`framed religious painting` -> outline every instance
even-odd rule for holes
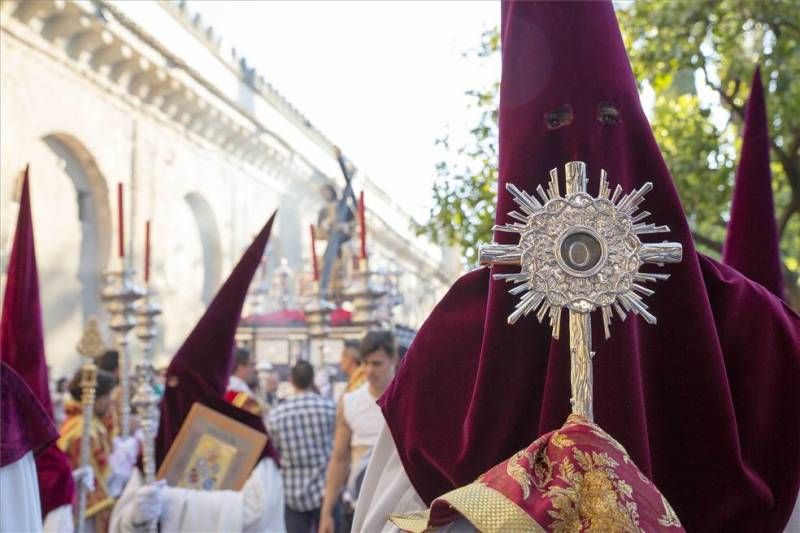
[[[267,441],[266,435],[199,403],[194,403],[157,474],[157,479],[166,479],[169,486],[203,490],[241,490],[258,460]]]

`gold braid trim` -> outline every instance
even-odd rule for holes
[[[512,531],[516,532],[545,533],[545,529],[534,520],[518,506],[498,491],[480,483],[474,482],[470,484],[447,493],[436,500],[445,502],[467,519],[482,533],[500,533]],[[401,529],[416,533],[421,533],[429,529],[429,511],[401,515],[390,515],[389,520]]]
[[[402,531],[407,531],[411,533],[424,533],[428,528],[429,516],[430,510],[405,514],[389,514],[389,520]]]
[[[85,515],[87,519],[94,517],[98,513],[105,510],[113,507],[115,503],[115,498],[108,497],[91,506],[86,509],[86,513]]]

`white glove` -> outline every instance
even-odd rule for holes
[[[95,489],[95,483],[94,472],[91,466],[87,465],[86,466],[80,467],[72,471],[73,479],[76,485],[81,485],[86,488],[88,492],[93,492]]]
[[[144,485],[137,490],[134,496],[133,505],[133,511],[131,517],[131,521],[133,525],[147,524],[159,521],[163,510],[164,500],[164,492],[166,485],[166,480],[160,480],[150,484]]]

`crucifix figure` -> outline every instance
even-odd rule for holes
[[[517,245],[493,244],[480,247],[481,265],[512,265],[522,267],[519,273],[497,273],[493,278],[516,284],[509,293],[522,296],[507,319],[510,325],[534,311],[540,323],[547,316],[555,339],[559,338],[562,309],[568,310],[570,335],[572,412],[592,421],[592,362],[590,313],[600,308],[606,338],[610,337],[610,323],[614,312],[624,321],[628,313],[638,314],[651,324],[657,323],[641,297],[654,294],[644,283],[667,279],[670,275],[639,271],[643,264],[679,263],[682,258],[682,245],[674,242],[642,243],[639,235],[670,232],[668,227],[644,222],[651,213],[638,210],[646,193],[653,189],[650,182],[626,195],[618,184],[612,192],[605,170],[601,170],[598,194],[594,197],[587,193],[586,164],[574,160],[565,164],[565,191],[562,196],[557,168],[551,170],[547,191],[540,184],[536,191],[538,198],[510,184],[506,187],[521,210],[508,213],[514,221],[493,230],[519,234]]]

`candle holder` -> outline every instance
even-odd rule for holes
[[[368,329],[373,329],[388,326],[378,315],[381,299],[386,295],[386,291],[377,285],[374,280],[374,273],[369,271],[367,259],[363,257],[359,259],[359,268],[356,274],[354,283],[346,295],[352,302],[354,309],[352,319],[353,323],[364,327]]]
[[[330,315],[334,308],[333,304],[324,298],[319,289],[319,283],[315,281],[311,298],[304,308],[308,326],[308,333],[311,340],[323,340],[330,334]],[[320,367],[324,364],[326,352],[325,342],[320,342]]]
[[[144,289],[142,298],[135,307],[136,325],[136,329],[135,334],[141,343],[144,359],[152,365],[155,346],[155,340],[158,334],[158,330],[156,322],[157,317],[161,315],[162,311],[157,299],[157,293],[148,285]]]
[[[154,377],[154,370],[151,362],[145,361],[136,365],[137,386],[136,392],[131,401],[140,419],[141,429],[144,435],[142,458],[145,483],[151,483],[155,481],[155,458],[154,441],[157,430],[157,406],[159,398],[153,387]]]
[[[136,336],[141,341],[143,360],[136,366],[137,384],[137,390],[131,401],[139,418],[144,435],[143,452],[143,463],[146,482],[154,481],[155,458],[154,453],[154,440],[158,424],[158,416],[157,405],[160,397],[154,392],[154,378],[155,372],[153,364],[155,343],[158,333],[156,319],[163,313],[156,299],[157,293],[148,285],[145,289],[143,298],[136,306]],[[152,473],[152,479],[147,478]]]
[[[120,436],[125,437],[130,436],[130,383],[131,363],[128,351],[128,334],[136,325],[134,314],[134,302],[144,295],[144,291],[133,283],[135,271],[123,263],[118,270],[112,270],[105,273],[107,284],[100,296],[111,317],[109,325],[113,333],[114,343],[119,352],[121,400]]]

